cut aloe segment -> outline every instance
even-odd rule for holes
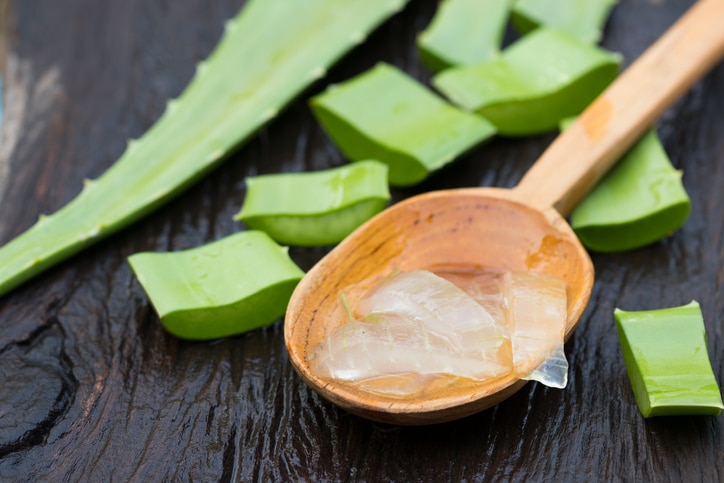
[[[162,253],[138,253],[129,257],[129,262],[160,318],[162,325],[170,333],[183,339],[206,340],[231,336],[271,324],[283,316],[292,292],[304,273],[288,256],[287,249],[278,245],[264,233],[259,231],[245,231],[224,238],[204,246],[183,251]]]
[[[334,86],[311,100],[311,106],[315,115],[330,137],[350,160],[376,159],[389,165],[389,183],[396,186],[408,186],[418,183],[434,172],[494,135],[496,130],[485,120],[452,106],[402,71],[388,64],[380,63],[375,67],[341,84]]]
[[[242,142],[247,139],[313,82],[324,75],[327,67],[353,47],[359,44],[372,29],[404,6],[407,0],[310,0],[300,1],[274,0],[249,0],[235,19],[229,21],[223,37],[207,61],[199,64],[195,77],[178,99],[170,102],[165,113],[143,137],[129,143],[128,148],[118,161],[97,180],[87,182],[79,196],[52,216],[42,216],[33,227],[0,249],[0,294],[5,293],[55,264],[129,224],[163,204],[206,173]]]
[[[585,42],[594,44],[600,41],[603,29],[612,9],[616,4],[617,0],[516,0],[512,12],[512,21],[515,28],[522,34],[526,34],[542,25],[559,28],[575,36]]]
[[[419,35],[417,41],[420,58],[431,70],[438,71],[456,65],[465,65],[489,61],[498,57],[510,10],[510,0],[445,0],[440,3],[437,11],[427,28]]]
[[[691,209],[691,203],[682,183],[681,173],[673,167],[655,131],[651,130],[639,141],[578,205],[571,214],[571,225],[582,243],[592,251],[613,252],[635,249],[655,242],[677,230],[686,221]]]
[[[302,246],[323,246],[337,243],[365,221],[382,210],[390,199],[387,178],[388,165],[372,160],[367,160],[327,170],[307,173],[288,173],[257,176],[246,179],[247,192],[242,209],[235,217],[251,228],[264,231],[279,243]]]
[[[432,84],[457,105],[481,115],[495,125],[500,134],[511,136],[531,135],[556,129],[562,119],[579,114],[617,76],[620,60],[620,56],[583,42],[564,32],[551,28],[541,27],[504,50],[499,59],[476,65],[454,67],[446,70],[434,77]]]
[[[614,313],[625,364],[639,410],[644,417],[671,415],[719,415],[724,407],[719,387],[715,378],[708,355],[705,329],[699,304],[694,301],[687,305],[665,309],[631,312],[616,309]]]

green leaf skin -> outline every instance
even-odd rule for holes
[[[620,62],[620,56],[583,42],[564,32],[551,28],[541,27],[504,50],[499,59],[476,65],[453,67],[433,77],[433,85],[455,104],[481,115],[494,124],[502,136],[523,136],[537,134],[556,129],[562,119],[579,114],[617,75]]]
[[[316,172],[271,174],[247,178],[247,193],[241,210],[235,218],[242,221],[251,228],[264,231],[279,243],[300,246],[323,246],[337,243],[365,221],[384,209],[390,198],[387,179],[388,165],[372,160],[366,160],[335,168]]]
[[[719,387],[715,378],[708,355],[705,329],[699,304],[694,300],[688,305],[665,309],[631,312],[616,309],[614,313],[624,360],[638,407],[643,417],[674,415],[719,415],[724,407]]]
[[[578,205],[571,214],[571,225],[581,242],[591,250],[601,252],[616,252],[630,250],[651,244],[669,235],[683,225],[691,210],[691,203],[682,183],[681,173],[673,167],[654,130],[650,130],[638,142]]]
[[[498,58],[510,10],[510,0],[443,0],[439,5],[436,13],[427,27],[418,37],[417,41],[419,55],[424,64],[432,70],[439,71],[455,65],[466,65],[489,61]]]
[[[585,42],[595,44],[601,40],[603,29],[612,9],[617,4],[616,0],[551,0],[516,0],[512,12],[511,19],[514,26],[519,33],[526,34],[542,25],[558,28],[567,32]]]
[[[284,315],[291,294],[304,273],[288,256],[287,249],[278,245],[264,233],[259,231],[244,231],[200,247],[178,252],[134,254],[127,259],[159,316],[163,327],[170,333],[180,338],[194,340],[208,340],[240,334],[273,323]]]
[[[221,161],[223,157],[247,139],[314,81],[324,76],[327,67],[366,38],[367,33],[404,6],[407,0],[306,0],[300,3],[281,0],[250,0],[235,18],[227,23],[225,34],[207,61],[200,63],[195,76],[177,100],[169,102],[166,112],[142,138],[129,143],[128,148],[118,161],[97,180],[87,182],[79,196],[52,216],[42,216],[33,227],[0,249],[0,295],[104,237],[130,224],[166,202],[193,183]]]
[[[486,120],[463,111],[451,105],[409,76],[395,67],[381,62],[375,67],[312,98],[311,107],[317,119],[347,158],[354,161],[373,159],[386,163],[389,167],[389,183],[395,186],[409,186],[421,182],[431,173],[441,168],[493,136],[496,130]]]

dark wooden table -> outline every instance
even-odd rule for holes
[[[724,434],[721,417],[678,417],[643,420],[636,407],[624,367],[612,313],[615,307],[634,310],[674,306],[698,299],[703,309],[714,370],[719,379],[724,373],[724,116],[724,66],[719,66],[661,119],[658,132],[691,197],[694,210],[683,228],[659,243],[628,253],[592,256],[598,276],[589,308],[566,348],[571,366],[569,387],[558,391],[532,382],[503,404],[463,420],[431,427],[393,427],[356,418],[321,399],[301,382],[286,359],[281,322],[245,335],[211,343],[185,343],[165,333],[125,259],[141,250],[172,250],[193,247],[243,229],[232,217],[243,201],[245,176],[261,173],[321,169],[346,162],[313,119],[302,98],[205,179],[148,218],[49,271],[0,300],[0,481],[340,480],[446,481],[722,481],[724,477]],[[167,98],[177,96],[220,36],[224,20],[238,12],[243,0],[63,0],[0,0],[0,56],[5,97],[4,119],[0,131],[0,244],[31,225],[40,213],[51,213],[78,194],[84,178],[95,178],[120,155],[128,138],[138,137],[163,111]],[[551,140],[554,133],[525,139],[496,139],[419,186],[394,192],[395,200],[432,189],[475,185],[512,187]],[[436,1],[413,0],[406,10],[395,16],[306,93],[318,92],[327,82],[343,80],[385,59],[425,82],[430,78],[415,52],[414,37],[430,20]],[[689,0],[621,0],[608,23],[603,46],[624,54],[626,66],[693,3]],[[325,252],[320,249],[292,249],[293,258],[306,270]]]

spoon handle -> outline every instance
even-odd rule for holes
[[[514,190],[515,196],[527,203],[542,209],[553,207],[565,217],[597,182],[654,122],[672,104],[724,56],[724,0],[700,0],[608,87],[581,115],[571,126],[554,141],[531,168]]]

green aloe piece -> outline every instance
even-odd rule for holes
[[[382,210],[390,199],[387,179],[388,165],[372,160],[367,160],[322,171],[303,173],[282,173],[247,178],[247,193],[241,210],[235,217],[251,228],[264,231],[279,243],[302,246],[323,246],[337,243],[365,221]]]
[[[389,183],[395,186],[409,186],[424,180],[429,174],[441,168],[496,134],[494,127],[484,119],[461,110],[451,105],[409,76],[395,67],[381,62],[373,68],[336,86],[331,87],[311,100],[311,106],[315,115],[330,137],[347,157],[354,161],[374,158],[389,165]]]
[[[709,358],[704,324],[700,307],[696,300],[687,305],[665,309],[629,312],[618,309],[614,312],[624,360],[639,410],[645,418],[666,415],[719,415],[724,407],[719,387],[715,378]]]
[[[199,64],[195,77],[177,100],[170,101],[166,112],[142,138],[131,142],[122,156],[108,171],[95,181],[88,181],[79,196],[52,216],[42,216],[33,227],[0,249],[0,294],[5,293],[28,279],[154,210],[204,175],[230,152],[253,134],[313,82],[324,76],[326,68],[357,44],[376,26],[403,7],[407,0],[306,0],[300,3],[281,0],[249,0],[236,18],[228,21],[223,38],[207,60]]]
[[[427,28],[419,35],[417,41],[420,58],[431,70],[438,71],[456,65],[465,65],[489,61],[498,57],[510,10],[510,0],[443,0]]]
[[[433,85],[456,104],[483,116],[495,125],[501,135],[520,136],[536,134],[556,129],[562,119],[579,114],[617,75],[620,62],[620,56],[583,42],[568,34],[553,28],[541,27],[504,50],[499,59],[476,65],[454,67],[437,74],[433,79]]]
[[[637,143],[577,206],[571,214],[571,225],[581,242],[589,249],[600,252],[613,252],[630,250],[653,243],[677,230],[687,219],[692,206],[681,179],[681,172],[673,167],[655,131],[650,129]]]
[[[512,12],[512,21],[515,28],[522,34],[526,34],[542,25],[554,27],[564,30],[585,42],[592,43],[598,43],[602,36],[603,28],[617,0],[516,0]]]
[[[265,233],[258,231],[243,231],[203,246],[183,251],[160,253],[138,253],[129,257],[128,261],[158,314],[164,329],[177,337],[194,340],[209,340],[238,334],[271,324],[283,316],[292,292],[305,273],[288,257],[287,249],[278,245]]]

